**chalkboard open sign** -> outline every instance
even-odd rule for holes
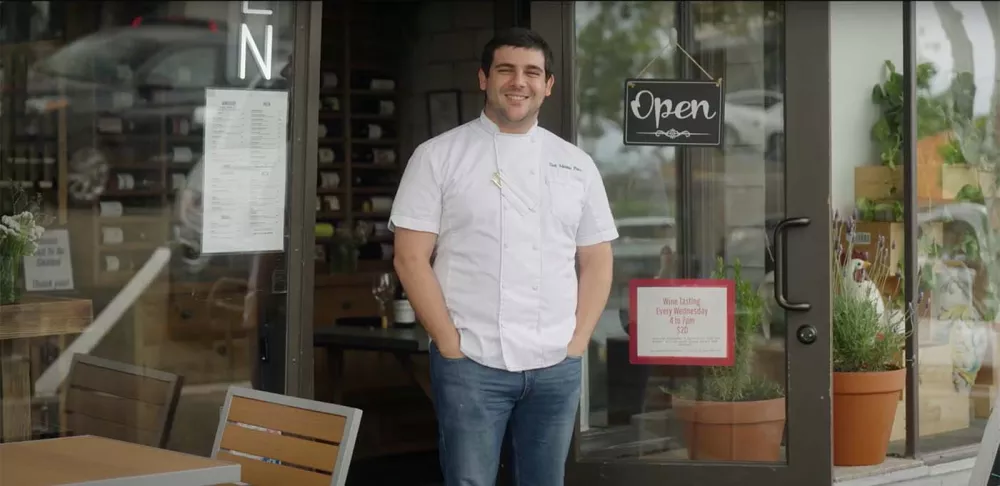
[[[722,83],[713,81],[651,79],[626,79],[624,94],[624,145],[714,146],[721,146],[723,142],[724,99]]]

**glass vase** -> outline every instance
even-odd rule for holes
[[[20,288],[18,284],[18,279],[20,268],[20,259],[17,255],[11,254],[0,254],[0,305],[14,304],[20,299]]]

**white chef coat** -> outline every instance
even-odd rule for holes
[[[446,307],[460,335],[461,351],[470,359],[486,366],[515,372],[554,365],[566,358],[566,349],[576,326],[577,280],[575,262],[576,248],[616,239],[618,235],[601,176],[590,155],[536,124],[527,134],[504,134],[484,113],[478,118],[418,145],[407,164],[393,205],[389,226],[438,234],[434,271],[443,291]]]

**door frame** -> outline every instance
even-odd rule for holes
[[[830,199],[831,183],[829,2],[784,2],[785,155],[784,204],[786,218],[809,217],[810,225],[788,229],[783,236],[786,249],[784,263],[785,294],[790,302],[808,302],[812,307],[806,311],[787,311],[786,357],[787,361],[787,433],[785,463],[654,462],[633,459],[614,462],[578,458],[580,422],[578,418],[566,469],[566,484],[587,486],[630,484],[639,486],[667,484],[712,484],[721,486],[742,484],[811,485],[832,484],[831,351],[831,268],[832,240]],[[536,1],[531,3],[531,27],[547,39],[554,52],[557,84],[540,115],[540,124],[575,143],[575,70],[573,50],[575,45],[574,2]],[[796,329],[812,325],[819,337],[812,345],[801,344],[796,337]]]
[[[315,267],[313,263],[315,242],[314,230],[317,169],[319,92],[322,39],[322,1],[317,1],[295,1],[292,71],[293,80],[290,92],[290,127],[292,144],[288,175],[288,229],[286,237],[286,261],[287,283],[283,372],[284,394],[309,399],[314,398],[313,324]]]

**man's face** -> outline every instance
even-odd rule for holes
[[[540,50],[503,46],[495,50],[493,62],[488,75],[480,69],[479,73],[480,89],[486,92],[488,112],[494,116],[500,129],[523,130],[533,124],[545,97],[550,96],[555,77],[546,77],[544,53]]]

